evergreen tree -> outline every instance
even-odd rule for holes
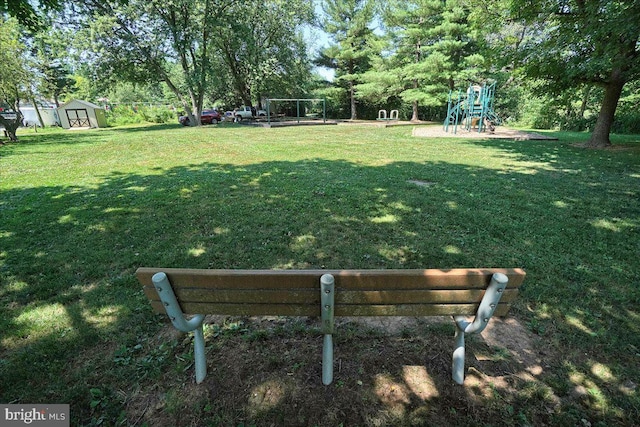
[[[479,81],[485,70],[483,57],[479,52],[479,43],[474,30],[468,21],[469,12],[461,0],[423,0],[407,1],[391,0],[382,7],[382,20],[386,29],[389,43],[385,55],[376,61],[380,66],[364,75],[365,84],[358,87],[364,94],[382,93],[378,88],[383,85],[389,90],[384,94],[388,97],[398,95],[403,101],[412,105],[412,120],[418,120],[418,106],[440,106],[446,102],[448,91],[460,86]]]
[[[350,107],[350,118],[353,120],[357,119],[356,97],[356,87],[363,73],[370,69],[375,37],[373,31],[370,27],[374,17],[374,2],[370,0],[324,0],[322,5],[325,16],[322,22],[324,29],[331,37],[334,43],[322,51],[315,63],[336,70],[336,82],[347,90]]]

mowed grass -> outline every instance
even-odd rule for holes
[[[410,127],[325,126],[264,129],[230,125],[193,128],[165,125],[76,132],[54,131],[22,134],[20,143],[0,146],[0,403],[71,403],[72,425],[633,425],[640,416],[640,137],[615,136],[616,149],[587,151],[574,145],[587,138],[584,134],[558,133],[559,141],[504,141],[412,138]],[[191,343],[182,335],[174,334],[163,317],[154,315],[133,274],[138,266],[281,269],[523,267],[528,275],[512,316],[532,340],[534,366],[527,366],[508,348],[483,347],[481,338],[471,342],[467,361],[488,387],[456,386],[448,380],[453,327],[424,324],[391,337],[350,322],[337,335],[337,349],[346,348],[334,385],[321,386],[317,327],[311,320],[217,319],[206,325],[210,374],[205,385],[194,387]],[[420,394],[396,371],[409,367],[435,379],[429,391]],[[485,372],[472,355],[487,350],[501,372]]]

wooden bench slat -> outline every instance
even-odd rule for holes
[[[228,303],[301,304],[320,304],[320,294],[318,289],[295,289],[241,290],[220,289],[220,290],[185,287],[174,290],[179,302]],[[343,290],[337,287],[335,299],[336,304],[395,304],[428,303],[479,303],[484,295],[485,290],[385,290],[379,291],[355,290]],[[501,302],[509,302],[515,299],[518,293],[518,289],[506,289],[502,297]],[[160,300],[154,287],[144,287],[145,293],[150,300]]]
[[[463,315],[472,316],[476,314],[477,304],[401,304],[397,305],[337,305],[335,309],[336,316],[437,316],[442,316]],[[494,313],[497,317],[506,315],[510,308],[510,304],[498,304]]]
[[[193,314],[212,313],[222,315],[253,316],[269,315],[278,316],[303,316],[316,317],[320,316],[320,309],[319,305],[302,304],[237,304],[215,303],[189,302],[179,304],[184,314]],[[151,305],[157,313],[165,313],[164,307],[160,301],[151,301]]]
[[[390,286],[396,289],[420,289],[425,287],[435,289],[455,289],[486,288],[493,273],[503,273],[509,277],[509,288],[518,288],[524,279],[525,273],[522,269],[479,269],[419,270],[415,269],[409,270],[217,270],[146,268],[139,268],[136,273],[140,282],[148,286],[152,285],[151,278],[154,274],[161,271],[167,274],[174,289],[186,286],[216,289],[274,289],[317,288],[319,279],[324,274],[332,274],[335,278],[337,287],[344,289],[383,289]]]
[[[335,304],[335,316],[426,316],[475,315],[477,308],[477,304],[401,304],[387,305],[377,304],[363,305]],[[320,305],[294,304],[237,304],[190,302],[180,304],[184,314],[214,313],[222,315],[255,316],[269,315],[278,316],[299,316],[320,317]],[[499,303],[494,315],[503,317],[509,310],[510,304]],[[157,313],[165,313],[164,307],[160,301],[152,301],[151,305]]]
[[[380,291],[343,291],[337,288],[335,298],[336,304],[401,304],[424,303],[434,304],[435,303],[447,304],[468,303],[479,304],[485,292],[484,290],[408,290],[392,291],[388,290]],[[509,302],[513,300],[519,291],[515,289],[504,291],[501,302]]]

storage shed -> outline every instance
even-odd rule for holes
[[[58,114],[60,121],[62,127],[66,129],[75,128],[91,128],[106,127],[106,121],[104,109],[90,102],[74,99],[64,104],[58,108]]]

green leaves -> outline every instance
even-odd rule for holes
[[[470,12],[462,2],[450,0],[446,2],[436,1],[387,2],[382,8],[381,15],[387,34],[389,56],[375,61],[380,66],[362,76],[362,83],[356,86],[358,97],[375,103],[375,96],[383,96],[384,100],[397,96],[407,103],[412,103],[414,107],[413,117],[417,119],[417,106],[440,106],[446,103],[446,97],[449,89],[480,81],[487,68],[486,60],[481,53],[477,32],[468,20]],[[386,90],[373,90],[374,85],[382,85],[387,83]],[[393,84],[389,84],[389,76],[395,77]]]
[[[545,80],[548,88],[555,95],[585,85],[597,85],[605,88],[601,109],[590,142],[592,146],[610,146],[609,135],[619,98],[625,84],[640,78],[640,27],[636,24],[640,18],[640,3],[628,1],[553,1],[533,2],[526,0],[513,0],[509,2],[511,17],[523,23],[526,29],[522,34],[522,41],[515,58],[528,77]]]
[[[379,53],[376,49],[376,36],[371,28],[374,17],[374,2],[370,0],[326,0],[322,4],[325,15],[323,26],[335,43],[322,51],[320,64],[336,69],[337,81],[343,89],[343,100],[349,100],[352,120],[357,118],[357,113],[355,100],[357,96],[353,86],[360,82],[363,75],[371,69],[372,58]],[[364,93],[371,93],[371,88],[365,88]]]

